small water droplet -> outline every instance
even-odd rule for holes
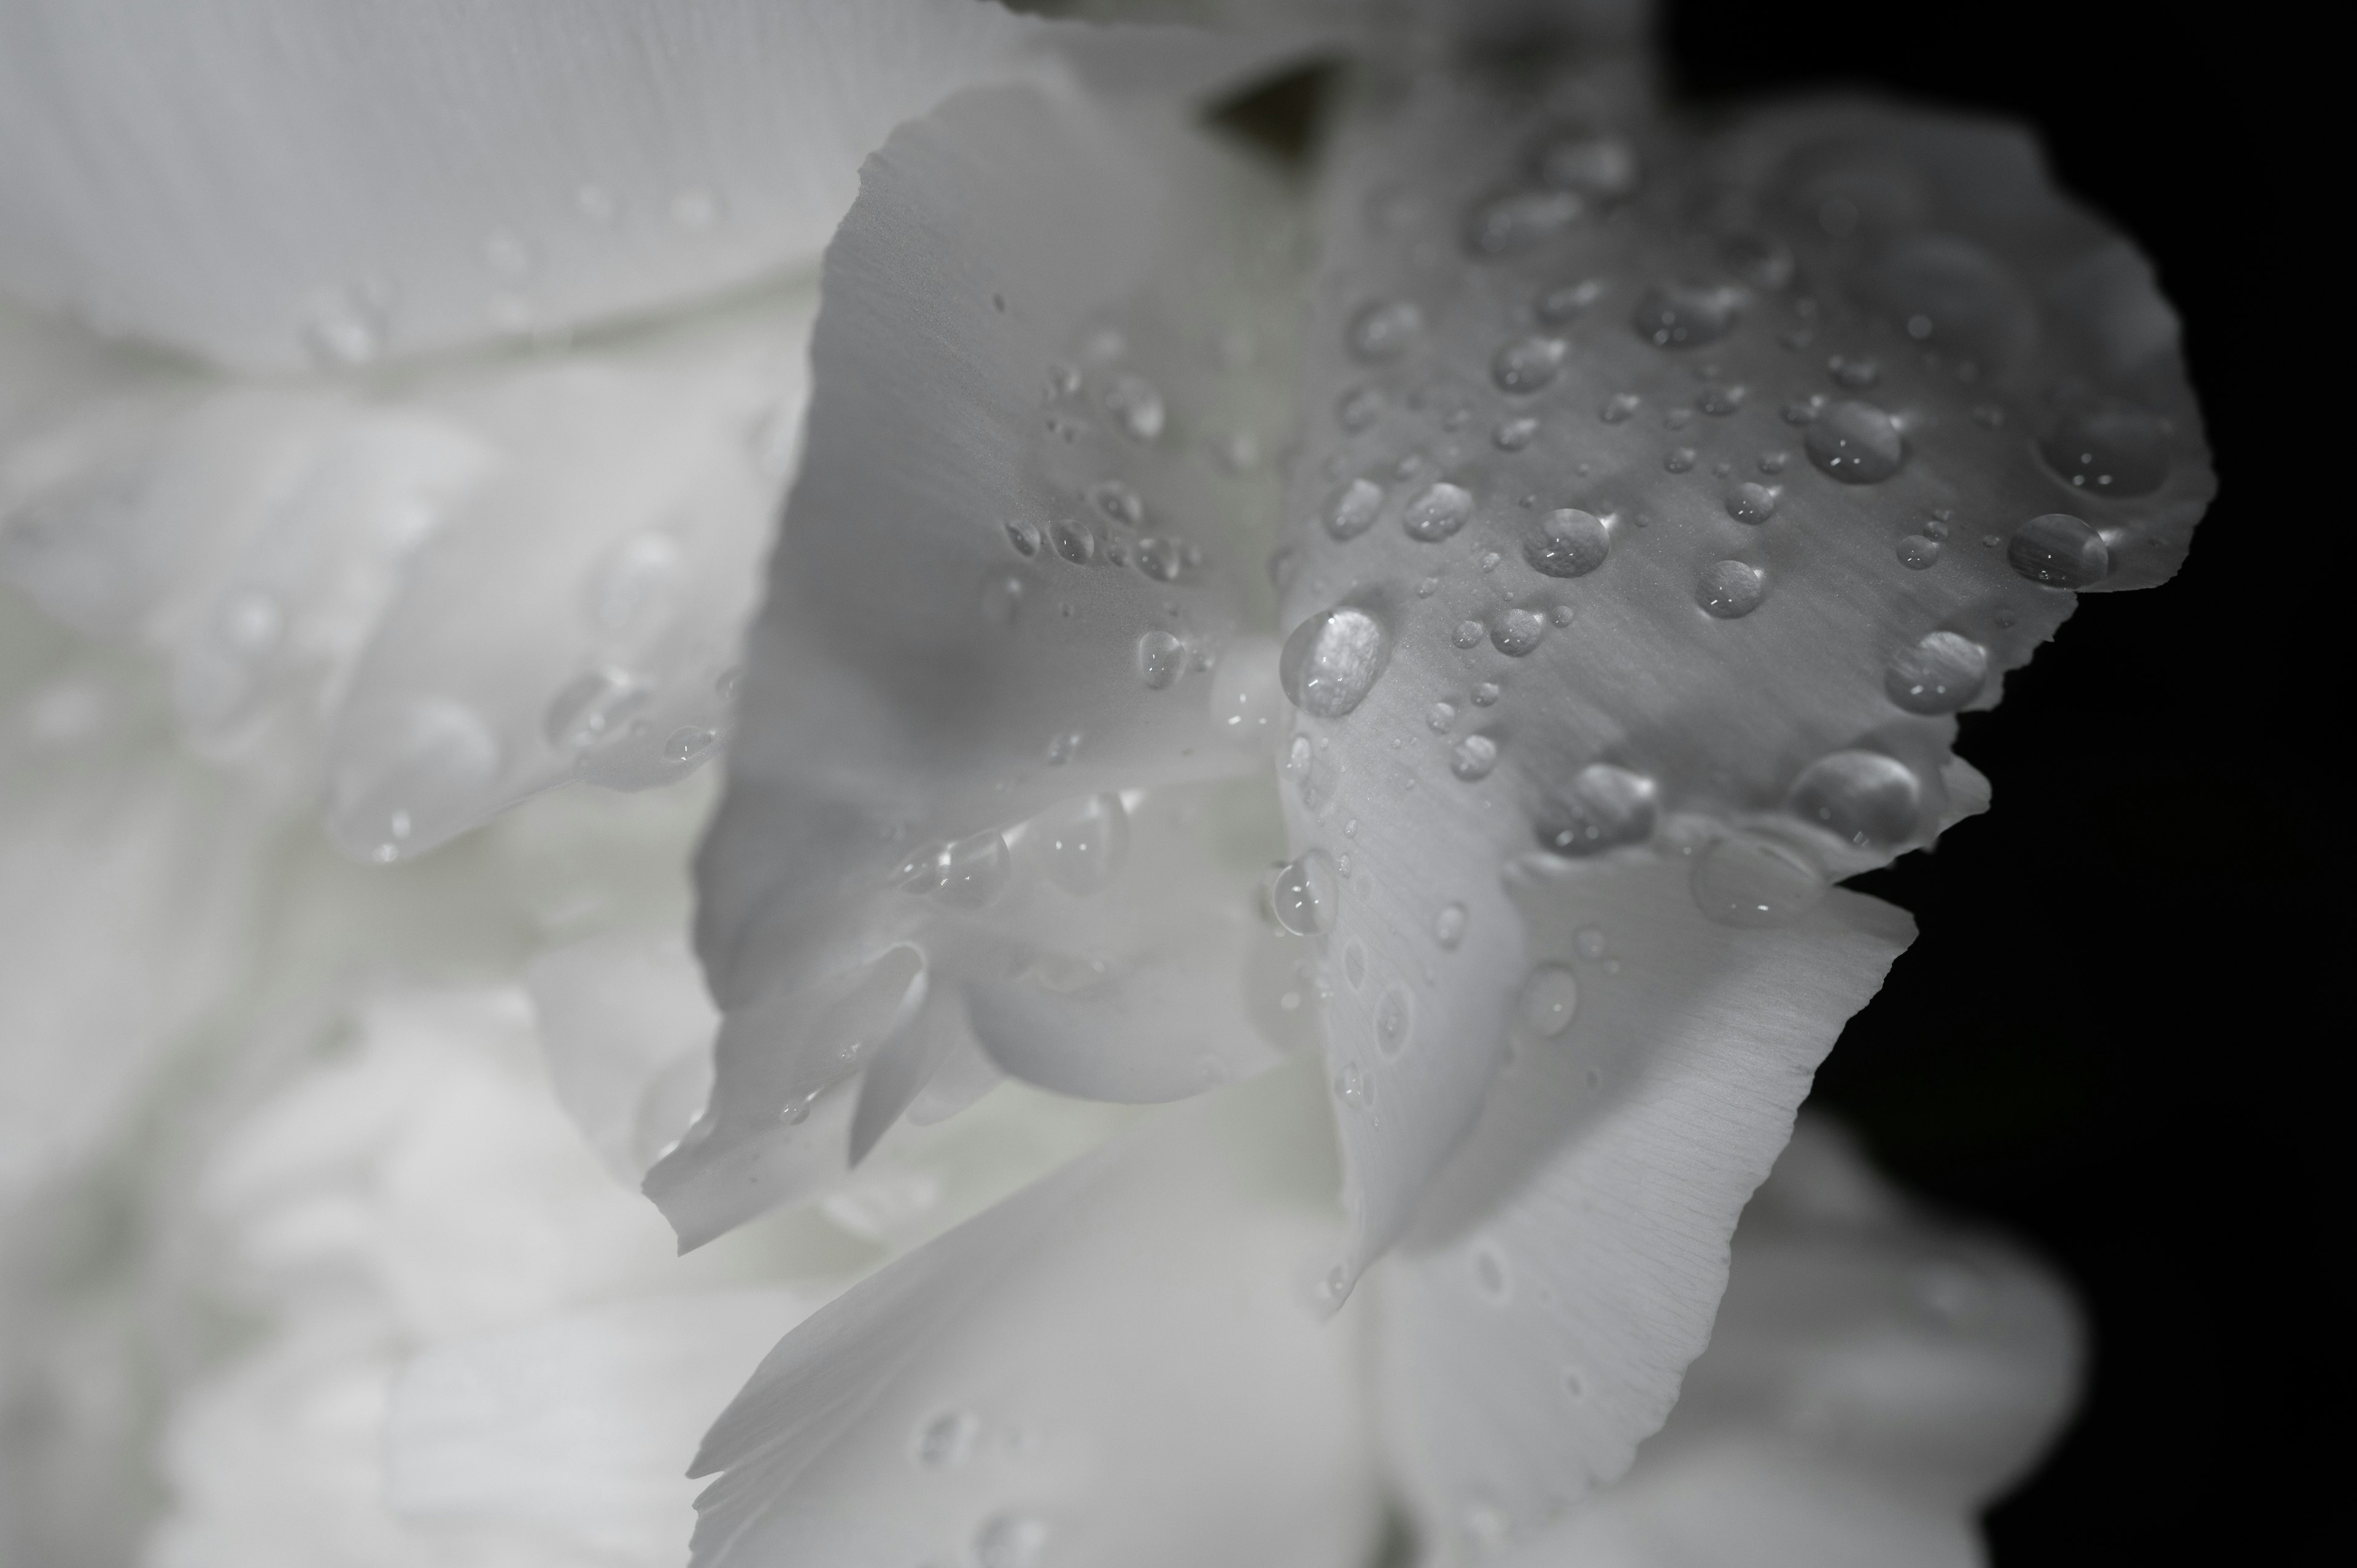
[[[1494,444],[1501,451],[1514,452],[1523,450],[1531,445],[1539,428],[1538,420],[1525,416],[1504,421],[1495,428],[1492,438]]]
[[[1931,715],[1954,712],[1971,702],[1981,691],[1987,672],[1987,651],[1978,643],[1951,631],[1934,631],[1893,655],[1886,669],[1885,691],[1894,703],[1910,713]]]
[[[1347,392],[1338,401],[1337,420],[1346,431],[1356,432],[1365,429],[1381,415],[1384,401],[1383,392],[1375,387],[1361,386]]]
[[[1479,203],[1470,213],[1466,230],[1466,244],[1477,256],[1492,257],[1533,248],[1564,231],[1583,213],[1584,204],[1578,196],[1569,191],[1546,190],[1511,193]]]
[[[1489,736],[1475,734],[1461,737],[1452,749],[1450,761],[1451,772],[1460,780],[1478,781],[1486,778],[1494,768],[1500,754],[1498,743]]]
[[[1663,459],[1663,468],[1670,473],[1686,473],[1695,467],[1697,456],[1695,449],[1691,447],[1676,447],[1667,453]]]
[[[1163,433],[1167,416],[1166,405],[1160,392],[1144,377],[1125,371],[1112,378],[1102,399],[1107,412],[1125,433],[1139,443],[1152,443]]]
[[[1432,484],[1411,502],[1403,515],[1403,525],[1410,537],[1425,542],[1437,542],[1453,536],[1463,525],[1472,511],[1472,498],[1467,490],[1454,484],[1444,481]]]
[[[2109,549],[2100,534],[2083,521],[2067,514],[2050,513],[2033,518],[2016,531],[2007,545],[2007,562],[2017,573],[2033,582],[2066,588],[2078,588],[2095,583],[2109,573]]]
[[[1480,620],[1469,618],[1459,622],[1452,630],[1451,641],[1456,648],[1468,650],[1479,646],[1487,635],[1486,628]]]
[[[1361,307],[1351,318],[1346,338],[1352,357],[1370,363],[1394,360],[1406,351],[1424,330],[1424,318],[1418,306],[1408,301],[1375,301]]]
[[[1534,303],[1534,311],[1541,320],[1550,325],[1563,325],[1575,319],[1603,293],[1603,285],[1600,280],[1589,279],[1581,282],[1556,285],[1543,291]]]
[[[1189,562],[1189,548],[1176,540],[1149,536],[1137,540],[1135,553],[1135,564],[1141,574],[1157,582],[1170,583],[1179,580]]]
[[[1435,733],[1445,734],[1452,726],[1458,711],[1453,703],[1444,700],[1435,702],[1426,712],[1426,724]]]
[[[1701,346],[1722,339],[1732,330],[1738,319],[1739,296],[1733,289],[1685,285],[1653,285],[1641,297],[1632,320],[1639,336],[1663,349],[1683,349]]]
[[[1025,521],[1011,521],[1006,524],[1006,531],[1010,544],[1019,554],[1028,558],[1036,556],[1040,547],[1041,538],[1039,530],[1032,524]]]
[[[1454,950],[1460,945],[1468,925],[1469,917],[1463,904],[1452,902],[1444,908],[1436,918],[1434,924],[1434,939],[1444,950]]]
[[[1278,870],[1270,886],[1270,906],[1279,924],[1287,931],[1299,936],[1319,935],[1331,930],[1338,917],[1340,880],[1334,860],[1325,851],[1313,848]]]
[[[1643,843],[1652,835],[1658,816],[1657,790],[1651,778],[1610,764],[1596,763],[1583,768],[1560,792],[1545,801],[1534,824],[1540,843],[1551,853],[1576,857],[1596,854],[1618,847]]]
[[[1136,661],[1141,679],[1148,690],[1166,691],[1176,682],[1184,671],[1187,660],[1187,646],[1168,631],[1155,629],[1143,633],[1136,645]]]
[[[1641,402],[1634,393],[1621,392],[1609,396],[1599,408],[1599,418],[1606,424],[1624,424],[1637,413]]]
[[[1011,876],[1011,858],[1003,836],[996,831],[985,831],[946,845],[905,865],[901,885],[907,890],[930,892],[942,902],[957,908],[976,909],[990,904],[1006,887]]]
[[[1904,457],[1904,442],[1896,422],[1883,410],[1861,402],[1846,401],[1826,407],[1808,423],[1803,446],[1813,463],[1831,478],[1846,484],[1869,484],[1886,479],[1898,471]]]
[[[1748,396],[1748,389],[1742,385],[1715,382],[1706,388],[1698,400],[1698,405],[1705,413],[1716,416],[1731,415],[1742,407]]]
[[[1915,774],[1901,762],[1880,753],[1853,750],[1832,753],[1809,766],[1795,781],[1787,802],[1794,815],[1856,846],[1889,847],[1906,842],[1915,833],[1920,813],[1921,788]]]
[[[1715,563],[1704,572],[1698,583],[1695,596],[1697,604],[1715,618],[1732,619],[1748,616],[1759,607],[1764,596],[1764,580],[1758,569],[1739,561],[1728,559]]]
[[[1940,557],[1941,548],[1937,541],[1923,534],[1910,534],[1901,538],[1895,552],[1902,564],[1911,570],[1926,570],[1936,564]]]
[[[1837,383],[1849,390],[1863,390],[1876,384],[1879,379],[1879,366],[1874,360],[1864,358],[1851,358],[1836,355],[1830,358],[1827,368],[1830,375]]]
[[[1118,479],[1105,479],[1089,487],[1088,498],[1100,513],[1110,521],[1134,528],[1143,526],[1146,519],[1146,509],[1142,500],[1132,487]]]
[[[1334,1092],[1344,1103],[1356,1110],[1366,1110],[1372,1106],[1374,1097],[1373,1082],[1353,1060],[1346,1064],[1337,1072],[1334,1081]]]
[[[1517,607],[1506,610],[1497,618],[1490,631],[1491,643],[1499,651],[1511,657],[1523,657],[1536,650],[1547,628],[1547,619],[1536,610]]]
[[[1717,923],[1741,928],[1765,928],[1786,925],[1805,914],[1820,901],[1825,890],[1824,877],[1806,854],[1795,846],[1760,836],[1743,834],[1718,840],[1698,855],[1690,876],[1690,895],[1703,913]]]
[[[1492,705],[1500,699],[1501,686],[1496,682],[1482,682],[1475,686],[1469,696],[1475,705],[1485,708]]]
[[[1758,458],[1757,467],[1760,472],[1772,476],[1782,473],[1788,465],[1789,455],[1781,451],[1771,451],[1763,454]]]
[[[1580,928],[1575,937],[1575,950],[1580,958],[1592,961],[1603,958],[1608,949],[1608,940],[1605,932],[1601,927],[1591,925]]]
[[[1279,661],[1279,680],[1286,695],[1297,708],[1319,717],[1339,718],[1354,710],[1372,688],[1389,657],[1389,639],[1381,623],[1367,611],[1343,605],[1312,616],[1294,630],[1286,642]]]
[[[666,760],[675,765],[686,765],[700,761],[712,752],[718,743],[718,732],[708,727],[689,725],[674,729],[665,741],[663,754]]]
[[[941,1413],[926,1423],[918,1434],[914,1448],[917,1463],[929,1469],[947,1469],[962,1465],[972,1455],[981,1431],[980,1420],[970,1412],[961,1411]]]
[[[1049,809],[1034,821],[1033,828],[1040,846],[1041,864],[1048,878],[1065,892],[1080,897],[1093,895],[1110,885],[1125,863],[1130,842],[1129,821],[1119,796],[1109,792],[1071,799]]]
[[[625,721],[645,705],[651,693],[651,685],[619,669],[602,668],[585,672],[568,682],[553,697],[544,717],[543,733],[553,748],[568,755],[580,753],[620,735]]]
[[[1052,525],[1051,537],[1057,553],[1065,560],[1075,564],[1086,565],[1093,562],[1097,553],[1097,542],[1094,532],[1084,523],[1072,520],[1060,520]]]
[[[1374,1033],[1379,1053],[1387,1059],[1395,1059],[1405,1050],[1412,1037],[1414,1019],[1414,1003],[1405,987],[1394,985],[1386,990],[1377,1004],[1374,1017]]]
[[[2170,463],[2168,432],[2155,416],[2130,403],[2108,401],[2064,410],[2049,423],[2036,443],[2039,454],[2052,475],[2076,490],[2110,497],[2131,497],[2151,493],[2165,482]]]
[[[1327,532],[1338,542],[1346,542],[1361,534],[1376,521],[1385,496],[1382,488],[1363,477],[1352,480],[1337,492],[1326,512],[1324,521]]]
[[[974,1552],[977,1568],[1039,1568],[1050,1534],[1045,1522],[1031,1515],[1006,1513],[995,1516],[984,1523],[974,1537]]]
[[[1076,729],[1060,733],[1050,739],[1046,751],[1046,760],[1052,766],[1065,765],[1077,754],[1083,741],[1083,733]]]
[[[1556,379],[1564,360],[1566,347],[1561,338],[1534,335],[1509,342],[1497,351],[1491,365],[1492,381],[1501,391],[1512,395],[1526,395],[1542,390]]]
[[[1774,514],[1781,493],[1780,488],[1752,482],[1737,484],[1726,496],[1725,506],[1727,514],[1736,521],[1754,526],[1763,523]]]

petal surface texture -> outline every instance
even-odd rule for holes
[[[964,88],[1051,71],[1054,44],[1100,52],[1111,42],[1091,29],[1017,16],[985,0],[726,0],[684,7],[540,0],[487,9],[453,0],[392,8],[296,7],[229,0],[176,8],[106,0],[10,6],[0,37],[0,287],[98,326],[248,371],[339,366],[610,320],[742,284],[816,256],[856,193],[858,163],[896,126]]]
[[[779,1562],[1119,1563],[1143,1568],[1215,1562],[1248,1568],[1350,1568],[1371,1558],[1381,1514],[1366,1445],[1354,1316],[1321,1325],[1300,1271],[1331,1220],[1331,1157],[1317,1158],[1318,1104],[1309,1075],[1296,1069],[1157,1115],[1123,1142],[1048,1180],[859,1284],[783,1340],[708,1435],[696,1472],[721,1474],[698,1503],[697,1568]]]
[[[1803,920],[1831,880],[1882,863],[1986,802],[1986,783],[1950,754],[1956,710],[1995,703],[2001,682],[2070,611],[2075,588],[2142,585],[2173,572],[2212,484],[2169,314],[2136,254],[2055,194],[2018,132],[1862,104],[1808,105],[1695,129],[1655,114],[1631,66],[1611,63],[1503,83],[1469,68],[1367,75],[1335,131],[1322,192],[1321,261],[1307,343],[1302,444],[1286,503],[1292,566],[1281,620],[1297,723],[1285,758],[1290,851],[1334,867],[1338,913],[1322,936],[1329,1043],[1353,1219],[1338,1291],[1409,1226],[1430,1182],[1477,1120],[1526,976],[1564,951],[1537,944],[1531,901],[1585,886],[1543,874],[1509,891],[1512,865],[1663,855],[1663,879],[1691,886],[1690,923],[1765,928]],[[1769,1161],[1801,1087],[1796,1078],[1724,1149],[1707,1253]],[[1867,991],[1846,982],[1821,996],[1789,1062],[1802,1075]],[[1661,961],[1695,955],[1688,987],[1708,993],[1707,941],[1661,929]],[[1678,1339],[1692,1355],[1717,1276],[1704,1273]],[[1827,956],[1825,972],[1864,981],[1857,961]]]
[[[1264,564],[1274,543],[1277,487],[1266,466],[1285,428],[1299,222],[1279,178],[1189,126],[1025,87],[967,95],[896,135],[877,156],[827,261],[806,445],[750,644],[724,806],[699,859],[698,949],[724,1014],[713,1108],[647,1187],[692,1243],[796,1192],[813,1138],[843,1158],[839,1100],[864,1146],[939,1065],[983,1052],[1002,1070],[1055,1090],[1120,1101],[1168,1101],[1263,1070],[1310,1027],[1293,939],[1255,913],[1255,883],[1284,854],[1265,761],[1282,710]]]

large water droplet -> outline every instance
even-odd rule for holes
[[[1041,863],[1048,879],[1070,894],[1086,897],[1108,886],[1125,862],[1130,841],[1128,818],[1118,795],[1101,793],[1061,801],[1035,819],[1033,826],[1040,844]]]
[[[976,1568],[1039,1568],[1050,1534],[1044,1521],[1027,1514],[1001,1513],[985,1521],[977,1532],[973,1544]]]
[[[1403,524],[1409,536],[1424,542],[1438,542],[1456,534],[1472,512],[1472,499],[1468,491],[1454,484],[1444,481],[1431,485],[1410,503],[1403,516]]]
[[[1175,683],[1184,671],[1187,660],[1187,648],[1181,640],[1171,633],[1157,628],[1143,633],[1136,645],[1136,660],[1141,679],[1148,690],[1165,691]]]
[[[1467,246],[1479,256],[1497,256],[1532,248],[1563,232],[1582,214],[1584,204],[1578,196],[1569,191],[1551,190],[1511,193],[1478,204],[1469,216],[1466,231]]]
[[[2053,475],[2074,489],[2108,497],[2131,497],[2150,493],[2165,482],[2169,464],[2169,444],[2166,430],[2153,415],[2129,403],[2109,401],[2066,410],[2052,419],[2038,440],[2038,452]]]
[[[1297,936],[1320,935],[1332,929],[1338,917],[1340,884],[1335,862],[1324,850],[1313,848],[1278,870],[1270,887],[1270,906],[1280,926]]]
[[[1423,314],[1414,303],[1406,301],[1377,301],[1362,306],[1352,317],[1348,331],[1348,344],[1352,356],[1367,362],[1381,362],[1397,358],[1412,346],[1424,328]]]
[[[1573,971],[1560,965],[1547,964],[1534,969],[1524,983],[1519,1001],[1519,1014],[1526,1027],[1542,1038],[1557,1038],[1568,1028],[1576,1014],[1579,989]]]
[[[1526,656],[1536,649],[1544,637],[1547,625],[1546,618],[1532,608],[1509,608],[1497,617],[1490,630],[1491,642],[1500,652],[1516,658]]]
[[[1818,412],[1808,423],[1803,444],[1810,458],[1823,472],[1845,484],[1878,483],[1897,472],[1904,457],[1904,444],[1899,427],[1889,414],[1870,404],[1853,400],[1835,403]]]
[[[1681,285],[1654,285],[1640,297],[1632,322],[1639,335],[1664,349],[1683,349],[1708,344],[1727,336],[1737,322],[1740,299],[1736,291],[1721,287]]]
[[[1893,655],[1886,670],[1885,689],[1892,703],[1910,712],[1928,715],[1954,712],[1968,703],[1981,690],[1987,673],[1987,651],[1978,643],[1951,631],[1935,631]]]
[[[1566,348],[1562,339],[1535,335],[1511,341],[1498,350],[1492,361],[1491,372],[1494,382],[1502,391],[1516,395],[1534,393],[1553,382],[1560,371]]]
[[[1120,428],[1133,439],[1148,444],[1159,436],[1165,425],[1168,412],[1159,392],[1147,381],[1133,372],[1114,375],[1103,394],[1104,406]]]
[[[1375,522],[1384,498],[1382,488],[1363,477],[1352,480],[1337,492],[1326,511],[1324,521],[1328,534],[1338,542],[1346,542],[1362,533]]]
[[[1006,888],[1011,875],[1011,859],[1003,836],[996,831],[988,831],[949,843],[939,854],[933,896],[942,902],[957,908],[974,909],[986,906]]]
[[[1821,900],[1826,886],[1822,874],[1803,850],[1776,840],[1744,833],[1717,841],[1698,855],[1689,879],[1692,899],[1707,918],[1720,924],[1744,928],[1766,928],[1787,924],[1805,914]]]
[[[1279,662],[1279,679],[1284,692],[1297,707],[1318,717],[1338,718],[1354,710],[1374,686],[1388,659],[1389,640],[1382,623],[1365,610],[1343,605],[1308,618],[1287,638]]]
[[[1052,525],[1051,537],[1057,553],[1071,564],[1085,565],[1093,563],[1097,553],[1097,542],[1093,531],[1083,522],[1068,519],[1059,521]]]
[[[1725,504],[1728,515],[1738,521],[1755,526],[1765,522],[1774,514],[1780,496],[1780,489],[1754,482],[1737,484],[1727,494]]]
[[[1915,832],[1920,814],[1921,786],[1914,773],[1900,762],[1883,754],[1856,750],[1833,753],[1812,764],[1797,779],[1788,800],[1793,814],[1857,846],[1888,847],[1906,842]]]
[[[716,729],[701,725],[684,725],[675,728],[666,739],[663,748],[665,761],[677,766],[686,766],[701,762],[716,749],[721,737]]]
[[[1592,513],[1576,509],[1561,509],[1549,512],[1537,522],[1524,540],[1523,555],[1528,564],[1544,575],[1559,578],[1574,578],[1594,571],[1602,565],[1609,553],[1609,534],[1605,523]]]
[[[2099,581],[2109,572],[2109,550],[2099,533],[2082,520],[2066,514],[2052,513],[2035,517],[2017,530],[2007,545],[2007,562],[2016,572],[2034,582],[2066,588],[2079,588]]]
[[[1501,753],[1496,741],[1489,736],[1475,734],[1461,737],[1452,749],[1450,762],[1451,771],[1458,779],[1468,781],[1478,781],[1486,778],[1493,769]]]
[[[1764,596],[1764,579],[1757,569],[1738,560],[1720,560],[1706,569],[1698,582],[1695,596],[1697,604],[1715,618],[1732,619],[1747,616],[1758,607]]]
[[[1653,832],[1658,814],[1657,791],[1651,778],[1610,764],[1595,763],[1581,769],[1561,791],[1545,802],[1534,823],[1540,843],[1546,850],[1566,856],[1585,856],[1646,841]]]

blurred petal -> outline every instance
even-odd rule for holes
[[[685,9],[609,0],[480,6],[450,0],[393,8],[275,5],[234,0],[159,10],[128,0],[13,6],[0,25],[0,285],[27,301],[242,370],[337,366],[640,315],[813,258],[856,193],[859,163],[894,127],[966,87],[1054,74],[1059,50],[1180,87],[1238,70],[1261,49],[1021,18],[985,0],[723,0]]]
[[[1740,930],[1695,918],[1682,861],[1665,855],[1564,865],[1521,892],[1534,957],[1545,961],[1525,993],[1506,1066],[1473,1133],[1382,1273],[1385,1332],[1381,1367],[1384,1428],[1404,1488],[1430,1536],[1463,1546],[1499,1530],[1523,1534],[1624,1471],[1637,1444],[1668,1415],[1687,1365],[1709,1340],[1736,1218],[1782,1148],[1814,1069],[1911,935],[1911,921],[1890,907],[1840,890],[1790,927]]]
[[[1124,1143],[1057,1176],[872,1277],[787,1337],[707,1436],[696,1473],[720,1475],[698,1501],[697,1567],[769,1562],[1048,1562],[1350,1568],[1370,1556],[1380,1515],[1358,1384],[1354,1316],[1320,1326],[1299,1273],[1327,1222],[1332,1169],[1318,1156],[1319,1110],[1306,1076],[1297,1071],[1159,1116]]]
[[[710,1044],[717,1022],[682,934],[613,932],[551,950],[536,958],[526,972],[556,1097],[613,1174],[634,1188],[651,1165],[685,1131],[710,1089]]]
[[[1273,536],[1275,489],[1263,464],[1282,431],[1297,227],[1279,179],[1186,126],[1026,89],[965,96],[887,145],[830,254],[813,358],[820,391],[749,659],[726,801],[701,858],[698,945],[725,1015],[713,1111],[648,1186],[687,1238],[706,1237],[791,1194],[800,1179],[765,1150],[823,1136],[843,1158],[832,1093],[908,1030],[967,1031],[1003,1069],[1048,1087],[1126,1101],[1165,1100],[1261,1070],[1297,1033],[1280,1004],[1297,945],[1255,915],[1254,884],[1282,848],[1267,789],[1207,782],[1262,767],[1279,711],[1271,647],[1238,634],[1270,605],[1261,574]]]

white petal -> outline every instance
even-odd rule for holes
[[[647,1564],[679,1561],[693,1526],[694,1485],[682,1475],[682,1458],[781,1333],[807,1316],[813,1304],[781,1290],[661,1297],[605,1306],[518,1330],[442,1344],[410,1361],[394,1388],[386,1429],[386,1495],[391,1510],[408,1519],[510,1522],[536,1528],[588,1551]]]
[[[2109,587],[2166,578],[2212,487],[2169,312],[2122,244],[2052,192],[2018,134],[1926,116],[1844,106],[1785,111],[1706,134],[1653,119],[1627,72],[1608,66],[1516,97],[1467,68],[1369,92],[1336,132],[1307,373],[1307,429],[1286,509],[1299,562],[1284,603],[1290,649],[1325,647],[1334,694],[1304,691],[1287,809],[1294,850],[1351,862],[1324,957],[1335,996],[1328,1025],[1353,1210],[1340,1286],[1395,1237],[1480,1104],[1526,950],[1498,872],[1535,850],[1576,856],[1665,840],[1701,854],[1694,918],[1787,919],[1835,877],[1882,863],[1986,799],[1949,756],[1956,708],[1994,703],[2000,682],[2070,611],[2073,582],[2107,551]],[[1352,663],[1327,615],[1377,626],[1383,654]],[[2089,463],[2117,484],[2099,496],[2069,481]]]
[[[877,156],[830,257],[813,356],[820,391],[748,665],[726,802],[701,859],[698,944],[726,1015],[713,1114],[650,1185],[685,1233],[709,1234],[787,1195],[784,1176],[737,1168],[751,1141],[808,1138],[781,1119],[850,1075],[905,1029],[970,1027],[1005,1069],[1050,1087],[1129,1100],[1164,1099],[1259,1070],[1275,1055],[1257,1024],[1285,943],[1254,921],[1252,886],[1280,848],[1268,795],[1200,784],[1259,767],[1275,703],[1268,648],[1238,640],[1256,603],[1265,615],[1276,486],[1256,460],[1282,433],[1295,230],[1286,190],[1270,173],[1185,128],[1025,88],[965,97],[897,135]],[[1090,812],[1127,822],[1122,852]]]
[[[1431,1535],[1463,1544],[1467,1519],[1490,1517],[1519,1533],[1624,1471],[1637,1444],[1667,1416],[1685,1368],[1707,1340],[1737,1216],[1784,1144],[1813,1069],[1911,934],[1911,922],[1891,908],[1838,889],[1803,920],[1778,929],[1738,929],[1702,920],[1693,911],[1681,860],[1644,856],[1566,865],[1522,895],[1536,974],[1506,1068],[1477,1127],[1383,1273],[1384,1424],[1405,1487]]]
[[[1140,52],[1177,86],[1232,71],[1265,50],[1095,31],[1014,16],[983,0],[728,0],[683,11],[615,0],[486,9],[450,0],[390,10],[232,4],[184,12],[104,0],[13,7],[0,38],[0,287],[102,326],[248,370],[344,364],[609,320],[748,281],[815,256],[856,192],[859,163],[896,126],[964,88],[1052,73],[1058,45],[1141,71]]]
[[[1061,1174],[873,1277],[787,1337],[707,1437],[697,1473],[722,1473],[698,1502],[697,1565],[797,1561],[1191,1563],[1343,1568],[1367,1560],[1380,1518],[1356,1373],[1354,1316],[1320,1326],[1298,1274],[1325,1222],[1315,1097],[1293,1072],[1159,1117],[1129,1141]]]
[[[682,935],[619,931],[545,952],[526,971],[556,1096],[612,1173],[634,1188],[649,1166],[685,1131],[710,1090],[710,1045],[718,1022]]]

